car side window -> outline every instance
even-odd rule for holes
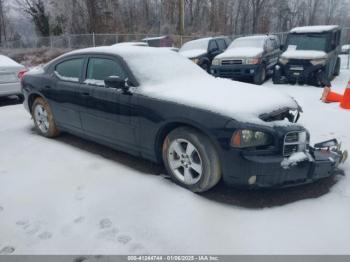
[[[215,40],[211,40],[209,43],[209,44],[208,48],[209,52],[214,50],[217,49],[218,49],[218,48],[217,44]]]
[[[218,38],[217,43],[219,47],[219,50],[222,51],[224,51],[226,48],[227,47],[225,41],[223,39],[219,39]]]
[[[79,82],[79,80],[81,76],[82,68],[83,68],[84,60],[83,58],[75,58],[77,59],[72,59],[64,61],[55,66],[55,73],[57,77],[64,81],[77,82]]]
[[[127,76],[122,66],[116,61],[111,59],[105,58],[90,58],[88,64],[86,79],[84,82],[88,84],[96,85],[100,86],[104,86],[104,80],[111,76],[116,76],[120,78],[121,79],[125,79]]]

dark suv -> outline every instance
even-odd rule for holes
[[[225,52],[215,57],[212,64],[211,72],[214,76],[234,79],[239,78],[252,78],[254,83],[260,85],[265,81],[267,73],[272,71],[277,62],[280,52],[280,46],[278,37],[273,35],[258,35],[256,36],[241,37],[234,40]]]
[[[179,51],[180,54],[190,59],[204,69],[205,71],[209,72],[212,61],[214,57],[220,54],[225,51],[231,42],[230,38],[226,37],[210,37],[208,38],[203,38],[187,42],[183,45]]]
[[[292,84],[309,84],[319,86],[321,79],[326,79],[329,81],[339,74],[341,62],[340,59],[339,54],[341,50],[340,42],[341,36],[341,30],[339,26],[309,26],[305,27],[300,27],[292,29],[287,38],[285,46],[283,48],[284,51],[281,55],[278,64],[275,68],[273,80],[275,84],[291,83]]]

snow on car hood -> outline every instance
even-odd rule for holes
[[[281,55],[282,58],[291,59],[322,59],[327,57],[327,55],[325,52],[321,51],[302,50],[288,50]]]
[[[243,122],[254,123],[269,125],[277,123],[266,123],[258,117],[262,114],[269,113],[285,108],[289,108],[294,110],[298,109],[297,103],[289,96],[280,92],[267,87],[260,86],[224,79],[216,78],[209,76],[192,78],[188,77],[166,83],[155,85],[147,85],[141,86],[139,92],[144,95],[157,99],[175,102],[181,104],[206,110],[212,111]]]
[[[220,59],[224,58],[228,58],[245,57],[255,57],[259,56],[263,53],[263,49],[261,48],[252,48],[254,47],[248,48],[234,48],[226,50],[225,52],[215,57]]]
[[[179,51],[179,55],[180,54],[185,57],[190,58],[195,58],[200,56],[206,54],[207,51],[203,49],[192,49],[194,50]]]
[[[271,88],[223,79],[216,78],[208,74],[203,70],[188,59],[174,52],[157,48],[148,48],[131,46],[129,47],[105,47],[91,48],[73,51],[63,56],[84,53],[108,53],[121,55],[133,73],[139,85],[132,88],[133,92],[156,99],[172,102],[211,111],[243,122],[263,124],[269,126],[291,124],[289,121],[275,122],[266,122],[259,118],[260,115],[275,112],[279,110],[288,108],[296,110],[298,107],[297,103],[289,96]]]

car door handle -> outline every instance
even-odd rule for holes
[[[90,93],[86,92],[84,92],[83,91],[82,96],[90,96]]]
[[[45,88],[47,89],[51,89],[51,86],[46,85]]]

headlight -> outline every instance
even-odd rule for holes
[[[280,63],[284,65],[286,65],[289,61],[289,59],[281,57],[280,56],[279,61]]]
[[[260,131],[246,130],[239,130],[235,131],[231,139],[231,146],[235,148],[244,148],[253,147],[266,146],[271,145],[273,140],[271,136],[270,135]]]
[[[190,60],[196,64],[198,64],[199,60],[198,58],[193,58]]]
[[[259,64],[260,62],[260,58],[247,58],[245,61],[246,64],[254,64],[252,65],[256,64]]]
[[[219,64],[220,66],[220,59],[215,59],[212,61],[212,65],[218,66]]]
[[[324,59],[315,59],[310,61],[312,65],[315,65],[313,66],[318,65],[325,65],[326,63],[326,59],[322,58]]]

